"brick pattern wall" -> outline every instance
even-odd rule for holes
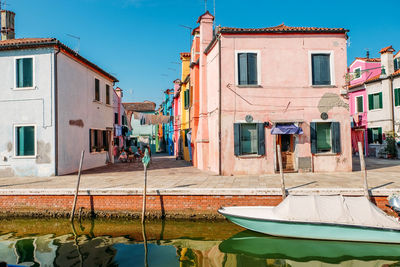
[[[207,214],[216,215],[218,209],[222,206],[274,206],[279,204],[282,200],[282,196],[259,196],[255,195],[239,196],[211,196],[207,195],[185,196],[169,195],[157,196],[149,195],[146,200],[146,210],[150,213],[160,213],[166,215],[169,213],[192,215]],[[0,196],[0,210],[3,212],[21,213],[32,212],[46,212],[70,212],[73,201],[73,196],[59,195],[61,196],[37,195],[10,195],[8,196]],[[124,213],[129,212],[134,213],[141,212],[142,206],[142,195],[119,195],[121,196],[111,195],[106,196],[98,195],[93,196],[78,196],[77,207],[77,211],[81,206],[87,211],[99,212]],[[393,215],[392,210],[385,205],[389,203],[385,196],[378,196],[373,198],[378,207]]]

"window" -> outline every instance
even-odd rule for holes
[[[371,94],[368,95],[369,109],[370,110],[381,109],[383,108],[382,97],[382,92],[379,93]]]
[[[127,125],[127,123],[126,116],[124,115],[121,116],[122,120],[121,118],[122,122],[122,125]]]
[[[394,88],[395,105],[396,106],[400,106],[400,88],[396,88],[395,90]]]
[[[19,157],[28,156],[35,156],[36,154],[36,144],[35,146],[36,140],[35,142],[36,137],[35,130],[35,126],[15,126],[15,156]]]
[[[108,151],[109,141],[109,139],[111,135],[111,131],[104,130],[90,129],[89,132],[90,146],[90,150],[91,152],[95,152]]]
[[[118,124],[119,120],[119,118],[117,117],[119,117],[118,114],[119,113],[114,113],[114,124]]]
[[[234,123],[234,152],[236,156],[243,155],[253,155],[251,154],[265,155],[265,138],[264,123]]]
[[[376,127],[378,128],[368,128],[368,143],[371,144],[382,144],[382,128],[380,127]]]
[[[400,70],[400,56],[399,58],[395,58],[394,61],[394,69],[396,72],[399,68]]]
[[[110,104],[110,86],[108,85],[106,85],[106,104]]]
[[[32,57],[30,58],[20,58],[16,59],[16,88],[29,88],[33,87],[33,59]]]
[[[185,109],[188,109],[190,106],[190,94],[188,89],[184,91],[184,103]]]
[[[341,153],[340,127],[340,122],[310,122],[310,129],[311,153],[313,154],[324,153],[328,152],[337,153]]]
[[[356,99],[355,104],[356,104],[355,109],[355,113],[362,113],[363,111],[363,96],[358,96],[354,99]]]
[[[330,54],[313,54],[311,55],[312,67],[312,85],[331,85],[331,80],[330,59]]]
[[[358,68],[354,69],[354,79],[360,78],[361,76],[361,68]]]
[[[95,99],[96,101],[100,101],[100,82],[99,80],[95,78]]]
[[[237,54],[238,70],[238,84],[241,85],[258,85],[258,80],[257,59],[257,53],[239,53]]]

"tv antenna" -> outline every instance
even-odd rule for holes
[[[2,1],[0,0],[0,10],[4,9],[2,8],[3,6],[5,10],[6,7],[7,6],[11,5],[6,3],[8,2],[6,0]]]
[[[189,50],[191,47],[191,38],[192,34],[191,36],[192,30],[193,28],[188,26],[182,25],[178,25],[181,27],[185,28],[189,30]]]
[[[75,53],[79,54],[80,46],[80,37],[70,34],[65,34],[68,36],[73,38],[77,40],[77,47],[74,49]]]
[[[207,0],[204,0],[205,4],[205,13],[207,10]]]

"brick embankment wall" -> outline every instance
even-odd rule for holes
[[[215,195],[147,195],[146,207],[147,215],[151,217],[192,218],[223,218],[216,211],[222,206],[277,206],[281,201],[283,197],[274,195],[243,195],[239,196]],[[4,216],[47,216],[51,217],[58,216],[67,216],[71,210],[73,201],[73,195],[2,195],[0,198],[0,213]],[[99,195],[85,196],[78,196],[77,207],[77,211],[83,206],[83,215],[95,214],[99,216],[125,217],[136,217],[140,215],[142,207],[142,195]],[[390,208],[386,207],[387,201],[385,196],[377,196],[372,199],[377,203],[378,207],[393,215],[395,214]]]

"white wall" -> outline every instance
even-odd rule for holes
[[[367,94],[366,101],[368,101],[368,95],[370,94],[382,92],[382,100],[383,108],[381,109],[369,110],[369,103],[367,103],[368,109],[368,128],[381,127],[383,133],[387,132],[392,131],[392,123],[391,119],[392,107],[390,91],[389,87],[390,79],[386,79],[372,83],[366,84],[366,88]]]
[[[395,127],[395,130],[399,136],[400,134],[400,106],[398,106],[394,108]],[[398,76],[393,78],[393,90],[397,88],[400,88],[400,76]],[[400,54],[399,55],[400,57]]]
[[[59,145],[59,165],[58,174],[61,175],[77,171],[79,163],[81,151],[85,149],[85,156],[83,169],[88,169],[105,165],[108,157],[107,152],[90,152],[89,135],[89,129],[95,129],[104,130],[108,127],[112,130],[114,119],[114,113],[112,104],[114,95],[112,82],[108,79],[104,77],[66,55],[61,52],[58,56],[58,113],[59,125],[58,129]],[[100,79],[100,102],[94,101],[95,87],[95,78]],[[110,85],[110,101],[111,105],[106,105],[106,91],[105,87],[106,83]],[[83,127],[70,125],[70,120],[83,120]]]
[[[52,71],[53,61],[53,49],[44,48],[46,49],[3,51],[0,52],[0,163],[0,176],[47,176],[54,175],[55,171],[54,166],[55,159],[54,134],[55,130],[54,125],[54,97],[52,90],[54,79]],[[36,143],[37,155],[29,158],[21,158],[15,157],[14,128],[14,124],[31,124],[36,125]],[[34,69],[34,89],[24,90],[15,90],[15,58],[21,56],[29,56],[33,55]]]

